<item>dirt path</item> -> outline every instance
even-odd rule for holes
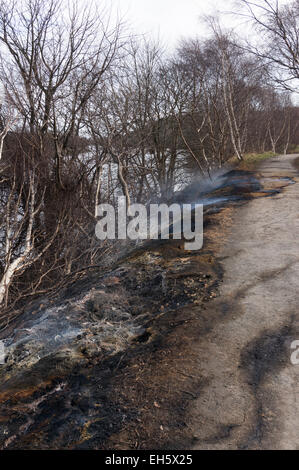
[[[299,195],[299,180],[295,162],[297,156],[285,156],[274,158],[263,163],[260,169],[263,178],[292,177],[297,184],[290,185],[280,194],[272,197],[252,200],[249,204],[237,209],[229,238],[219,256],[225,272],[220,296],[211,303],[209,309],[212,315],[218,318],[217,324],[201,339],[198,348],[198,367],[207,384],[194,404],[190,417],[190,421],[196,443],[194,449],[299,449],[299,366],[292,365],[290,360],[291,352],[290,345],[293,340],[299,340],[299,215],[298,211]]]

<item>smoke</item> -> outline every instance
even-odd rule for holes
[[[222,168],[214,171],[209,177],[205,177],[198,175],[195,177],[193,182],[184,189],[174,196],[174,202],[184,203],[187,202],[191,203],[200,200],[202,196],[222,188],[226,186],[230,183],[231,175],[232,171],[228,168]]]

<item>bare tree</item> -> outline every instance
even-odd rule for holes
[[[254,1],[246,0],[239,0],[239,3],[244,7],[239,14],[252,21],[256,27],[259,34],[263,37],[263,41],[259,45],[251,44],[246,47],[269,65],[270,63],[269,72],[277,83],[290,90],[296,89],[297,86],[296,81],[299,77],[299,0],[292,0],[290,3],[281,5],[278,0],[258,0]]]
[[[88,150],[86,121],[87,105],[106,72],[111,69],[120,47],[121,24],[111,26],[107,16],[99,10],[93,13],[91,4],[82,10],[74,2],[66,15],[61,13],[65,5],[59,0],[21,0],[14,2],[2,1],[0,11],[0,41],[2,45],[0,77],[6,98],[10,104],[12,112],[3,114],[0,132],[0,147],[2,152],[3,212],[6,216],[4,252],[2,259],[2,278],[0,286],[0,302],[7,301],[8,290],[16,276],[23,278],[27,276],[29,265],[32,273],[30,284],[40,284],[39,279],[49,280],[48,268],[69,272],[98,252],[96,248],[87,246],[83,249],[85,232],[92,233],[89,226],[93,221],[84,208],[89,207],[90,168],[87,164],[84,155]],[[48,248],[54,241],[57,251],[55,255]],[[35,269],[31,265],[40,266],[34,282]],[[30,165],[19,164],[25,160],[31,161]],[[19,121],[14,120],[13,113],[18,113]]]

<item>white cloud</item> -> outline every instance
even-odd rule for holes
[[[181,37],[188,37],[204,34],[205,28],[200,22],[200,16],[213,13],[218,10],[222,12],[221,17],[225,24],[230,26],[234,23],[231,17],[223,12],[233,9],[232,2],[225,0],[216,0],[209,2],[206,0],[105,0],[107,5],[111,6],[114,13],[118,11],[123,14],[134,31],[140,34],[147,34],[154,37],[160,37],[165,45],[169,47],[173,47]]]

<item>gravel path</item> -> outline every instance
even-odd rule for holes
[[[195,440],[195,449],[299,449],[299,365],[291,365],[291,342],[299,339],[299,175],[295,165],[298,155],[288,155],[267,160],[260,167],[261,176],[266,178],[291,177],[295,183],[288,186],[280,194],[265,198],[258,198],[237,209],[229,238],[219,256],[225,272],[220,295],[209,307],[211,313],[217,320],[211,329],[200,337],[197,352],[199,374],[207,383],[194,405],[189,421]]]

